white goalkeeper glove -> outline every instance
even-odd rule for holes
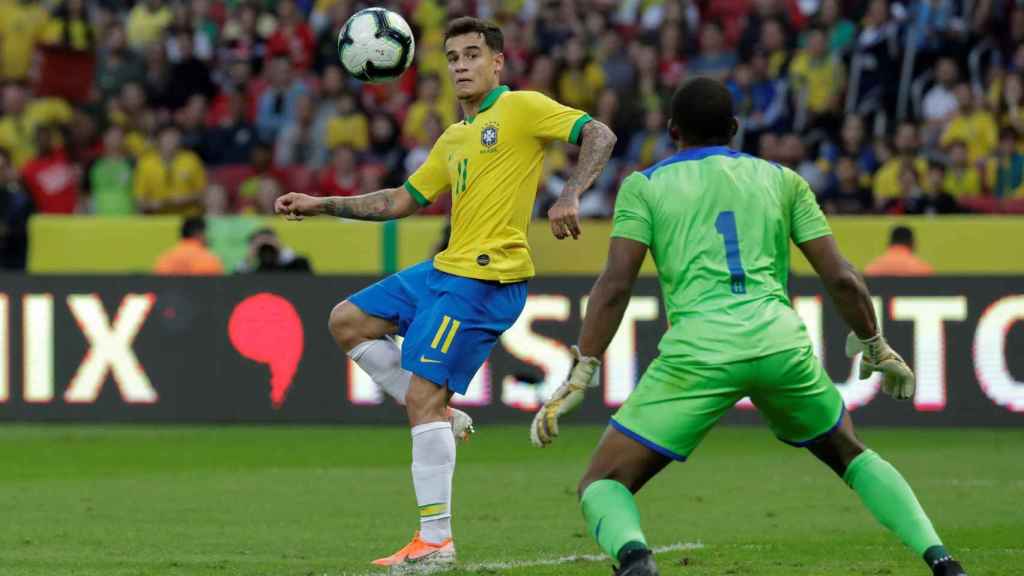
[[[536,447],[543,447],[551,443],[558,434],[558,418],[577,408],[584,398],[586,388],[598,386],[598,374],[601,364],[600,360],[594,357],[582,356],[577,346],[573,345],[571,349],[573,364],[567,379],[552,395],[537,413],[531,425],[530,433],[531,441]]]
[[[858,353],[863,353],[860,366],[860,378],[864,379],[874,372],[880,372],[883,376],[882,391],[899,400],[905,400],[913,397],[916,387],[915,375],[900,355],[893,350],[880,333],[874,337],[864,340],[859,339],[855,333],[851,332],[848,336],[846,344],[846,355],[851,358]]]

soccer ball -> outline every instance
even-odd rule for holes
[[[389,81],[399,77],[412,63],[415,47],[415,43],[411,28],[402,16],[392,11],[381,8],[366,8],[352,15],[342,28],[338,38],[338,53],[343,67],[354,77],[365,82],[377,83]]]

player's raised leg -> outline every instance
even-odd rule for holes
[[[633,495],[649,480],[666,466],[672,460],[610,426],[602,438],[578,487],[578,493],[589,532],[608,555],[618,560],[620,567],[615,574],[623,576],[657,575],[658,571],[640,524],[639,512]]]
[[[896,468],[873,451],[865,447],[855,435],[852,420],[847,412],[843,417],[840,426],[818,441],[807,447],[811,452],[840,476],[858,495],[865,506],[881,524],[896,534],[906,546],[926,562],[936,576],[961,576],[967,574],[947,551],[910,486]]]
[[[329,317],[329,329],[337,345],[387,393],[400,404],[405,405],[412,374],[401,366],[401,350],[391,336],[403,334],[414,319],[420,298],[427,292],[427,276],[433,268],[429,261],[403,270],[368,287],[335,306]],[[465,440],[474,432],[473,421],[466,413],[449,407],[447,413],[455,438]]]

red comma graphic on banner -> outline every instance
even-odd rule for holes
[[[304,336],[302,322],[294,306],[286,298],[267,292],[248,297],[235,307],[229,319],[228,330],[231,343],[242,356],[253,361],[269,365],[271,376],[270,382],[271,386],[270,396],[274,409],[280,408],[293,381],[304,347]]]

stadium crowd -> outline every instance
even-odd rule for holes
[[[416,66],[391,85],[360,84],[340,70],[336,46],[337,32],[349,16],[367,3],[342,0],[0,0],[0,76],[3,82],[0,122],[0,203],[6,235],[17,237],[30,213],[215,215],[270,212],[274,197],[289,189],[323,195],[349,195],[400,184],[424,159],[433,141],[458,115],[441,43],[446,21],[467,13],[497,20],[505,32],[505,83],[514,88],[542,91],[603,121],[620,136],[611,163],[581,204],[586,217],[609,217],[621,176],[672,154],[673,146],[666,133],[665,102],[682,78],[702,74],[724,80],[734,94],[741,125],[735,146],[795,169],[808,180],[828,213],[931,213],[1024,211],[1024,3],[1020,0],[610,0],[413,0],[375,3],[403,13],[417,32]],[[574,146],[555,144],[547,158],[535,214],[544,215],[573,165]],[[451,206],[441,200],[426,211],[445,214]]]

